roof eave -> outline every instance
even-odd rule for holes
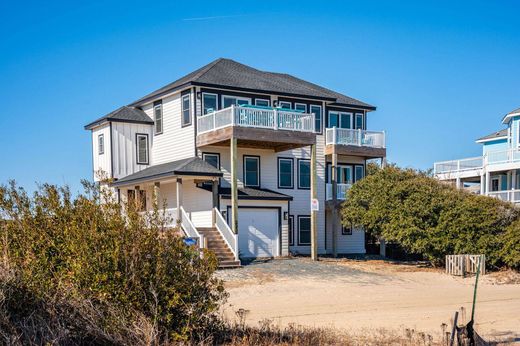
[[[489,138],[484,138],[478,139],[474,142],[478,143],[482,143],[489,142],[493,141],[506,139],[507,141],[508,136],[499,136],[501,137]]]
[[[514,113],[510,113],[505,115],[502,122],[504,124],[508,124],[510,120],[510,118],[514,117],[515,116],[520,116],[520,112],[516,112]]]
[[[376,106],[368,105],[358,105],[354,104],[340,103],[336,102],[329,105],[331,106],[346,107],[353,108],[357,108],[366,110],[370,111],[374,111],[378,108]]]
[[[85,130],[91,130],[96,127],[101,125],[106,122],[119,122],[126,123],[139,124],[152,125],[155,123],[152,121],[148,121],[132,120],[128,120],[109,118],[103,118],[105,119],[100,119],[92,123],[88,124],[84,126]]]
[[[178,176],[190,176],[213,177],[223,177],[223,173],[212,173],[190,172],[185,172],[176,170],[168,172],[132,179],[126,180],[117,180],[110,185],[114,187],[129,185],[132,184],[152,181],[157,179],[166,178],[172,178]]]

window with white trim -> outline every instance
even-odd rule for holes
[[[302,103],[295,103],[294,109],[298,111],[300,111],[306,113],[307,111],[307,105]]]
[[[244,178],[244,186],[249,187],[260,187],[260,158],[256,156],[244,156],[244,174],[243,172]]]
[[[310,189],[311,181],[311,167],[310,160],[304,159],[299,159],[298,162],[298,188],[301,189]]]
[[[255,99],[255,104],[256,106],[269,107],[270,105],[270,100],[266,99]]]
[[[205,93],[203,93],[202,96],[203,111],[203,115],[210,113],[211,113],[217,110],[217,94]]]
[[[322,128],[322,107],[318,105],[310,105],[310,113],[314,114],[315,120],[315,132],[317,133],[321,133],[322,131],[321,126]]]
[[[352,113],[333,111],[329,111],[328,116],[329,117],[328,126],[330,128],[334,127],[334,126],[338,128],[350,129],[352,128],[351,123],[352,125]]]
[[[218,169],[220,169],[220,155],[216,153],[203,153],[202,156],[203,161],[207,162],[208,163],[214,167]]]
[[[163,131],[163,118],[162,105],[162,101],[158,101],[154,102],[154,118],[155,130],[155,134],[161,134]]]
[[[182,96],[182,126],[186,126],[191,124],[191,115],[190,113],[191,109],[190,98],[191,100],[190,94],[186,94]]]
[[[137,164],[149,164],[148,138],[148,134],[136,134],[136,156]]]
[[[298,216],[298,245],[310,245],[311,241],[311,217],[309,216]]]
[[[222,99],[223,108],[227,108],[233,105],[237,106],[244,105],[250,105],[251,103],[251,99],[243,97],[224,95],[223,94]]]
[[[98,154],[100,155],[104,154],[104,147],[105,149],[104,140],[104,134],[99,134],[98,137]]]
[[[356,182],[364,178],[364,166],[362,165],[355,165],[354,180],[354,182]]]
[[[279,100],[278,105],[279,108],[291,110],[292,108],[292,103],[287,101],[280,101]]]
[[[294,187],[293,180],[293,158],[278,158],[278,188],[284,188],[291,189]]]
[[[353,229],[352,225],[348,226],[343,226],[342,224],[341,229],[341,234],[344,235],[352,235],[352,231]]]
[[[363,123],[364,122],[363,115],[362,113],[356,113],[355,116],[355,129],[362,129],[364,128]]]

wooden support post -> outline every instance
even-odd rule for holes
[[[455,339],[455,335],[457,330],[458,316],[459,312],[457,311],[456,311],[454,316],[452,329],[449,344],[449,346],[453,346],[454,344]]]
[[[317,213],[319,213],[315,210],[311,212],[311,256],[312,260],[316,261],[318,260],[317,227]],[[316,144],[312,144],[311,147],[311,199],[317,199],[317,174],[316,151]]]
[[[183,191],[182,184],[182,180],[181,178],[177,178],[176,181],[176,191],[177,217],[177,223],[180,224],[181,220],[181,207],[183,202],[182,201],[182,195]]]
[[[386,242],[384,238],[380,237],[379,242],[380,240],[380,256],[385,257],[386,257]]]
[[[333,148],[332,159],[331,172],[332,194],[332,201],[333,203],[331,224],[332,228],[332,243],[333,257],[337,257],[337,226],[338,228],[337,221],[337,216],[338,214],[336,205],[337,203],[337,155],[334,144]]]
[[[216,179],[212,181],[212,207],[213,205],[212,212],[212,223],[213,227],[215,227],[216,219],[216,208],[218,211],[219,206],[219,202],[218,187],[219,189],[218,183],[218,179]]]
[[[231,207],[232,205],[231,212],[231,228],[234,233],[238,235],[238,196],[237,173],[237,138],[232,137],[230,141],[231,161]]]

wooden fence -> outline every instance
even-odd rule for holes
[[[480,260],[480,270],[481,274],[485,274],[485,255],[446,255],[446,273],[453,275],[464,276],[468,274],[476,274],[478,266]]]

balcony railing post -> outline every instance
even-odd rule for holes
[[[276,130],[278,129],[279,121],[279,114],[277,109],[275,107],[274,109],[274,129]]]
[[[236,121],[235,116],[236,118],[235,109],[235,105],[231,105],[231,118],[232,126],[235,126],[236,125]]]
[[[337,144],[337,128],[335,125],[333,128],[333,135],[332,142],[333,144]]]
[[[362,134],[361,129],[358,129],[358,145],[361,146],[362,144]]]

